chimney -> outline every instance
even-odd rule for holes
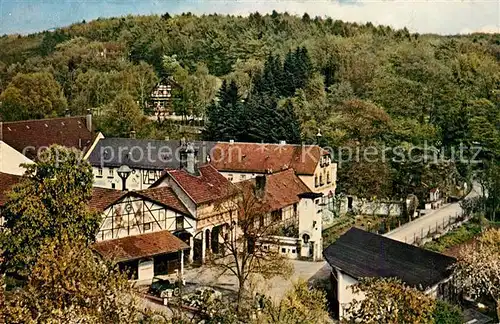
[[[91,109],[87,109],[86,121],[86,125],[87,129],[91,132],[93,131],[92,126],[92,116]]]
[[[255,193],[258,198],[263,198],[265,192],[266,182],[266,176],[264,175],[258,175],[257,177],[256,175]]]
[[[67,109],[65,111],[65,117],[71,117],[70,111],[71,110]]]
[[[130,137],[131,139],[135,139],[136,137],[136,131],[134,130],[133,129],[130,133]]]
[[[196,174],[196,153],[194,147],[192,143],[188,143],[186,149],[186,169],[188,173],[192,174]]]

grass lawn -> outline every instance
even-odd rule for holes
[[[442,252],[452,247],[462,244],[471,240],[475,237],[481,233],[481,225],[477,223],[470,222],[463,225],[456,229],[451,231],[437,239],[437,240],[426,243],[423,247],[429,250],[437,252]]]
[[[383,217],[368,215],[360,215],[356,216],[352,215],[344,215],[338,219],[336,224],[329,228],[323,231],[322,235],[323,237],[323,247],[325,248],[332,244],[335,240],[346,232],[352,227],[356,227],[368,231],[373,232],[384,233],[398,226],[398,220],[394,217],[387,219]]]

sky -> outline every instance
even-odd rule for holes
[[[345,21],[389,25],[395,28],[407,27],[411,32],[426,33],[451,34],[477,32],[493,32],[500,33],[500,0],[336,0],[305,0],[301,1],[275,0],[225,0],[92,0],[0,0],[0,35],[16,33],[25,34],[68,25],[72,23],[104,17],[121,16],[131,14],[162,14],[166,12],[177,14],[189,11],[196,14],[211,13],[246,15],[252,12],[269,13],[273,10],[300,15],[306,12],[311,16],[331,17]]]

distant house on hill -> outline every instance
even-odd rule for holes
[[[432,296],[446,299],[450,293],[449,280],[452,274],[451,266],[456,262],[455,258],[427,250],[353,227],[322,252],[331,269],[331,279],[334,297],[331,303],[335,308],[336,313],[342,318],[346,315],[344,310],[346,306],[356,298],[359,300],[363,296],[355,295],[349,287],[357,283],[358,278],[369,277],[395,277],[409,285],[421,290]]]
[[[163,119],[164,117],[172,114],[173,112],[172,102],[173,98],[173,90],[181,88],[181,86],[171,78],[164,78],[157,84],[151,93],[150,98],[147,105],[147,109],[153,112],[157,116],[159,120]]]

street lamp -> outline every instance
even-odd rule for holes
[[[122,180],[122,191],[126,191],[126,181],[132,172],[132,170],[126,165],[122,165],[117,171],[118,174]]]

